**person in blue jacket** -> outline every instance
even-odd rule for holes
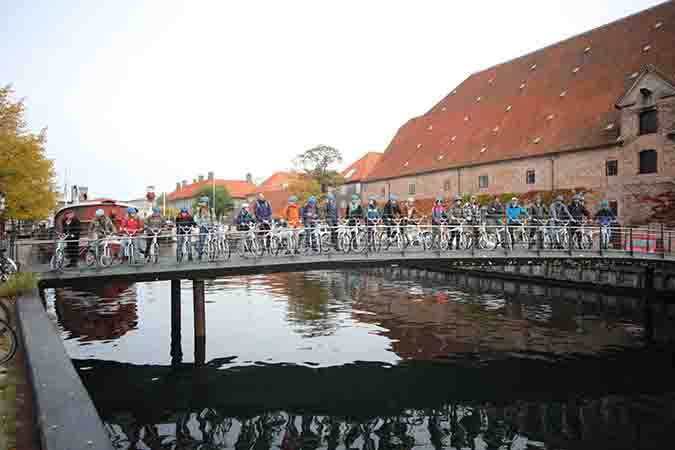
[[[326,201],[323,212],[323,216],[326,223],[330,228],[331,238],[331,242],[335,247],[337,244],[337,230],[339,215],[334,195],[331,193],[326,194]]]
[[[235,219],[235,223],[238,231],[249,231],[255,220],[254,218],[248,210],[249,205],[247,203],[243,203],[239,212]]]
[[[312,195],[308,198],[307,202],[302,209],[301,212],[302,221],[305,228],[305,245],[309,246],[311,239],[308,237],[313,233],[319,219],[320,215],[316,197]]]
[[[509,231],[511,234],[511,241],[514,242],[514,235],[513,231],[515,227],[520,226],[522,222],[522,217],[529,218],[529,214],[526,208],[520,207],[518,198],[513,197],[510,202],[506,209],[506,213],[507,223],[509,226]]]

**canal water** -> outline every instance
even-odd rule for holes
[[[393,267],[382,269],[262,275],[213,280],[206,283],[206,366],[193,366],[192,285],[188,280],[182,283],[182,358],[171,352],[170,283],[111,284],[86,291],[59,289],[48,291],[48,312],[60,329],[65,345],[107,428],[116,449],[368,449],[656,449],[671,448],[675,423],[675,355],[669,335],[674,323],[663,307],[652,312],[653,334],[644,328],[644,313],[637,299],[493,280],[442,275]]]

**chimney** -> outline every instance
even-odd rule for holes
[[[198,175],[198,180],[200,183],[204,181],[204,176],[202,175]]]
[[[182,183],[182,188],[185,188],[187,185],[187,180],[183,180]]]
[[[208,174],[208,180],[211,181],[214,179],[214,173],[213,171],[209,171]]]
[[[246,181],[249,183],[253,183],[252,173],[251,175],[251,173],[247,173],[246,176]]]
[[[176,183],[176,189],[174,190],[179,191],[181,188],[181,183],[179,182]]]

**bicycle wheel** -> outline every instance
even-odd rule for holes
[[[588,250],[592,249],[593,245],[593,241],[591,236],[590,235],[586,233],[582,235],[581,240],[581,248],[587,250]]]
[[[159,259],[159,246],[157,242],[154,242],[151,246],[151,259],[154,264],[157,264]]]
[[[326,233],[322,233],[320,236],[319,242],[320,250],[325,253],[330,252],[331,250],[332,245],[331,236],[330,232]]]
[[[257,238],[252,239],[252,248],[253,254],[257,257],[261,257],[263,256],[265,251],[265,247],[264,238],[260,237],[255,237]]]
[[[0,365],[3,365],[12,359],[15,355],[17,350],[18,340],[16,333],[6,321],[0,319]]]
[[[90,248],[86,250],[85,257],[85,264],[89,267],[90,267],[96,264],[97,258],[94,249]]]
[[[104,246],[104,247],[100,256],[100,264],[105,267],[110,267],[114,261],[114,257],[113,257],[111,248],[108,246]]]
[[[64,263],[64,253],[62,249],[57,249],[52,257],[50,262],[50,266],[52,270],[62,270]]]
[[[352,249],[352,237],[351,233],[344,233],[339,236],[339,246],[341,251],[347,253],[351,251]]]

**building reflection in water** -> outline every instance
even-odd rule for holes
[[[83,342],[113,340],[121,337],[131,330],[136,329],[138,323],[136,286],[132,284],[117,282],[87,290],[54,289],[54,307],[59,324],[67,334],[63,338],[70,339],[77,339]]]
[[[674,425],[672,412],[668,409],[674,398],[642,398],[642,404],[627,403],[624,398],[613,396],[593,400],[571,399],[565,402],[518,402],[504,405],[492,404],[447,404],[436,408],[404,410],[398,415],[357,420],[341,417],[306,415],[279,412],[260,414],[253,417],[228,417],[211,408],[194,411],[182,411],[167,415],[161,423],[144,423],[124,414],[105,418],[108,431],[116,449],[209,449],[266,450],[276,448],[287,450],[340,449],[380,450],[421,448],[446,449],[556,449],[561,448],[584,449],[657,449],[670,439],[665,425]]]

